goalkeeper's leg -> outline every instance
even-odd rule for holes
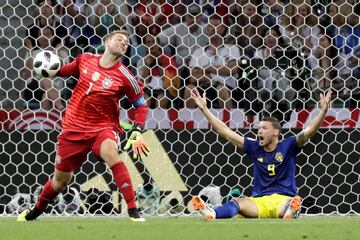
[[[128,212],[129,216],[132,221],[142,222],[146,220],[140,216],[135,200],[135,193],[133,188],[131,179],[127,168],[123,161],[119,159],[117,144],[113,139],[109,138],[115,135],[110,131],[110,135],[103,133],[104,136],[108,136],[108,138],[104,139],[100,144],[99,154],[98,151],[96,148],[97,144],[94,144],[93,152],[100,155],[100,158],[105,161],[112,171],[114,180],[117,186],[121,192],[127,204],[128,208]],[[101,140],[101,135],[99,135],[99,136]]]
[[[26,210],[20,214],[17,220],[21,222],[34,220],[44,212],[50,202],[57,197],[58,194],[64,190],[72,178],[73,172],[65,172],[56,169],[53,178],[48,181],[43,188],[34,207],[30,209]]]

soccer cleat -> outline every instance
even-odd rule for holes
[[[133,208],[128,210],[128,214],[130,218],[131,221],[134,222],[145,222],[146,220],[142,217],[141,216],[139,212],[138,208]]]
[[[213,220],[216,218],[216,214],[214,210],[208,206],[206,204],[200,197],[201,196],[193,196],[191,201],[194,208],[197,211],[202,215],[205,221],[208,221]]]
[[[18,217],[17,220],[19,222],[25,222],[27,221],[26,216],[30,211],[31,210],[27,209],[22,212],[21,213]]]
[[[27,209],[25,210],[18,216],[17,221],[19,222],[23,222],[36,220],[37,217],[41,215],[43,211],[39,209],[34,206],[32,209]]]
[[[289,204],[289,205],[283,217],[283,219],[288,220],[290,220],[298,217],[299,214],[301,209],[301,198],[298,196],[294,196],[296,197],[291,198]]]

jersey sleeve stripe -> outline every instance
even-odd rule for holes
[[[119,69],[128,79],[130,82],[135,92],[135,94],[139,94],[140,92],[140,88],[136,80],[129,72],[124,66],[121,66]]]

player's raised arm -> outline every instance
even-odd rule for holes
[[[79,59],[81,55],[76,58],[76,59],[69,63],[62,66],[59,70],[56,75],[62,77],[71,77],[69,76],[79,77],[79,64],[78,59]]]
[[[299,146],[303,146],[311,137],[313,137],[318,130],[322,123],[325,117],[330,105],[331,100],[332,92],[333,91],[329,90],[326,95],[320,94],[320,102],[321,110],[320,112],[313,121],[311,121],[309,125],[302,131],[297,135],[297,143]]]
[[[223,137],[235,145],[241,148],[243,148],[244,142],[244,137],[238,134],[232,130],[223,122],[212,114],[209,110],[206,105],[206,96],[205,91],[202,97],[199,92],[195,89],[194,89],[191,94],[192,97],[199,108],[203,113],[209,122],[213,127],[214,130]]]

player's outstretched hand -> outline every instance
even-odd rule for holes
[[[148,156],[149,152],[149,150],[144,140],[143,140],[141,131],[137,130],[133,128],[133,129],[131,132],[131,134],[127,142],[126,143],[124,150],[129,150],[131,146],[132,147],[133,153],[133,158],[136,159],[137,159],[138,155],[141,157],[143,157],[143,155]]]
[[[204,91],[203,96],[201,96],[197,89],[193,89],[191,92],[191,95],[198,107],[202,110],[206,108],[206,94]]]
[[[326,95],[325,98],[323,94],[320,94],[320,105],[323,111],[327,112],[330,106],[332,94],[332,92],[333,91],[329,90]]]

